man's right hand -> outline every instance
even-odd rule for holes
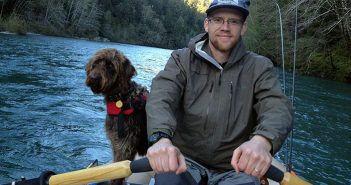
[[[183,155],[179,150],[178,148],[174,146],[170,140],[166,138],[162,138],[157,142],[150,147],[147,152],[147,157],[153,170],[157,173],[176,172],[174,173],[179,174],[185,172],[187,167],[186,166],[185,159]]]

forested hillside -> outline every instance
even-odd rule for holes
[[[54,35],[74,37],[85,37],[89,38],[102,37],[107,38],[112,41],[169,48],[177,48],[186,46],[187,40],[203,30],[202,29],[204,15],[198,12],[195,6],[190,6],[182,0],[0,0],[1,11],[0,14],[0,30],[7,30],[23,34],[28,31],[42,33],[49,35]]]
[[[351,83],[351,0],[298,0],[297,49],[297,59],[296,66],[299,73],[314,76]],[[255,1],[251,0],[251,4],[249,22],[249,32],[245,38],[250,48],[255,51],[269,57],[279,65],[281,65],[281,56],[280,27],[278,9],[278,5],[281,10],[284,36],[285,60],[288,68],[292,64],[294,47],[296,3],[295,0],[290,0],[270,1]]]
[[[174,49],[184,47],[190,38],[203,31],[203,20],[205,16],[204,12],[209,4],[209,0],[0,0],[0,29],[23,34],[30,31],[50,35],[93,38],[106,38],[112,41]],[[299,73],[351,83],[351,0],[298,0],[297,51],[297,69]],[[284,35],[284,42],[286,67],[290,69],[293,59],[295,28],[295,15],[296,5],[294,0],[267,1],[251,0],[250,15],[248,19],[249,23],[249,33],[244,37],[249,48],[272,59],[276,64],[281,66],[281,53],[280,30],[278,6],[281,10]]]

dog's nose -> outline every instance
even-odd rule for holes
[[[89,77],[90,78],[93,80],[98,80],[102,77],[100,75],[94,74],[90,74]]]

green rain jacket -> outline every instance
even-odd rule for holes
[[[211,55],[208,44],[208,34],[201,34],[191,40],[187,48],[174,51],[164,69],[153,79],[150,93],[146,107],[147,114],[148,134],[161,131],[172,136],[172,143],[179,148],[184,155],[211,169],[224,171],[233,169],[230,164],[233,152],[236,148],[255,135],[261,135],[270,141],[272,145],[272,154],[276,153],[281,147],[292,127],[292,110],[290,102],[282,91],[280,83],[271,61],[267,58],[247,51],[241,39],[233,49],[225,67],[220,66]]]

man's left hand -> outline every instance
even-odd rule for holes
[[[258,177],[262,177],[267,171],[270,166],[272,161],[272,157],[270,151],[272,147],[269,141],[261,135],[256,135],[248,141],[244,143],[234,150],[231,162],[231,164],[237,173],[243,171],[248,174],[254,176]]]

